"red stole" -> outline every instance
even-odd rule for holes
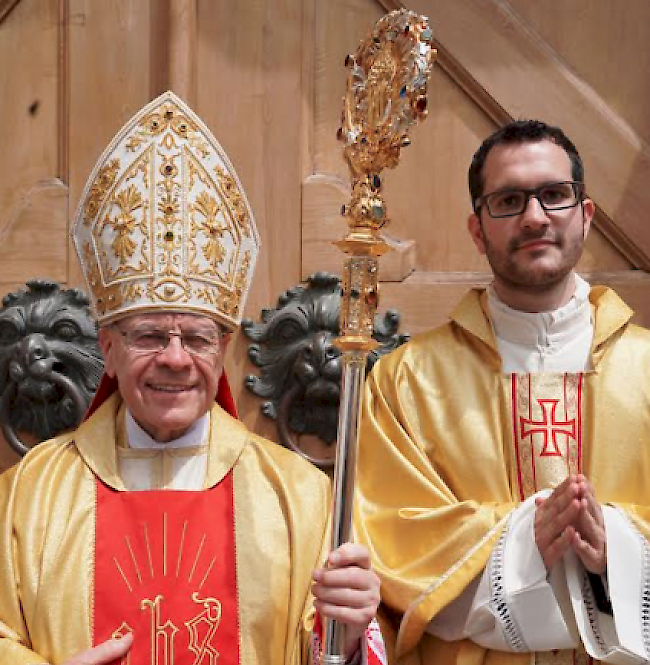
[[[232,471],[215,487],[205,491],[182,491],[162,490],[135,492],[116,491],[97,480],[93,629],[93,643],[97,645],[111,637],[133,631],[135,639],[131,650],[118,665],[217,665],[237,665],[239,661],[239,639]]]

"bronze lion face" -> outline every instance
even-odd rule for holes
[[[78,424],[98,385],[103,369],[103,361],[98,344],[97,327],[90,314],[88,298],[77,289],[62,290],[55,282],[36,278],[26,283],[27,288],[4,296],[0,313],[0,421],[7,440],[18,452],[25,453],[25,448],[15,432],[27,433],[40,441],[51,437]]]
[[[314,434],[327,444],[332,444],[336,439],[342,372],[341,353],[333,343],[339,334],[339,322],[341,302],[341,287],[339,277],[323,272],[311,275],[306,285],[292,287],[280,296],[276,308],[263,310],[261,323],[257,324],[249,320],[242,321],[242,330],[254,343],[249,346],[249,358],[261,371],[261,376],[248,375],[245,384],[250,391],[266,400],[262,405],[262,413],[277,420],[279,437],[283,445],[293,449],[322,467],[331,466],[333,460],[318,460],[312,458],[301,450],[292,432],[298,434]],[[379,342],[379,347],[369,354],[367,366],[368,371],[376,360],[407,340],[409,335],[397,333],[400,318],[397,312],[389,310],[386,314],[375,318],[373,338]]]

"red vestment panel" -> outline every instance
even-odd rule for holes
[[[93,628],[94,645],[127,632],[134,632],[134,646],[118,665],[217,665],[237,665],[239,661],[239,643],[233,485],[231,472],[215,487],[205,491],[178,491],[164,490],[133,492],[115,491],[97,480]]]

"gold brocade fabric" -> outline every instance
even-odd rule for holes
[[[124,490],[118,476],[115,448],[115,419],[120,400],[116,394],[71,436],[61,437],[37,446],[18,465],[0,477],[0,509],[3,519],[0,535],[0,664],[25,665],[45,662],[57,665],[92,645],[93,554],[95,507],[95,473],[109,486]],[[241,665],[297,665],[308,661],[311,574],[329,544],[326,536],[330,486],[326,477],[300,457],[253,434],[215,404],[211,414],[207,486],[213,487],[233,468]]]
[[[382,578],[382,598],[386,607],[385,636],[392,663],[438,665],[534,665],[536,655],[488,651],[469,641],[446,642],[424,632],[431,619],[459,595],[483,569],[510,513],[522,499],[541,488],[556,485],[569,471],[582,470],[594,485],[599,502],[619,504],[646,537],[650,536],[650,491],[646,480],[650,475],[650,446],[646,445],[650,428],[650,333],[629,323],[632,312],[609,288],[593,287],[590,295],[595,327],[592,354],[593,371],[582,374],[538,376],[529,386],[529,376],[503,376],[482,289],[470,290],[452,314],[452,322],[420,336],[378,362],[367,381],[359,451],[355,529],[359,539],[370,548],[376,570]],[[539,663],[564,663],[565,654],[539,654]]]

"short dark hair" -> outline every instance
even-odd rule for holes
[[[468,183],[473,208],[476,213],[476,202],[483,194],[484,184],[482,174],[485,162],[490,151],[496,146],[505,144],[530,143],[539,142],[543,140],[550,140],[565,150],[571,162],[572,180],[579,182],[584,182],[584,167],[580,156],[574,144],[559,127],[550,125],[542,121],[536,120],[517,120],[506,125],[495,132],[484,141],[474,155],[468,173]]]

